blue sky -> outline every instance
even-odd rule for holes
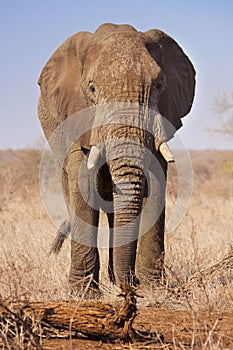
[[[157,1],[153,0],[145,0],[141,1],[133,0],[98,0],[92,1],[76,0],[39,0],[0,0],[0,40],[1,44],[0,71],[1,80],[0,87],[0,116],[1,120],[0,137],[0,149],[9,148],[22,148],[32,145],[43,135],[37,116],[37,102],[39,91],[37,81],[44,64],[59,45],[68,37],[76,32],[84,30],[93,32],[102,23],[107,22],[132,24],[140,31],[156,28],[163,30],[175,39],[189,56],[195,67],[197,74],[197,84],[195,100],[192,111],[184,120],[184,126],[179,134],[188,149],[200,149],[213,148],[224,149],[233,147],[232,139],[206,133],[203,129],[213,126],[216,119],[213,110],[214,98],[224,91],[229,92],[233,91],[233,0],[208,0],[204,1],[170,0]]]

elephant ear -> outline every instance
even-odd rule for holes
[[[160,112],[169,122],[173,125],[167,128],[169,138],[173,137],[175,131],[182,126],[181,118],[188,114],[191,108],[193,101],[195,89],[195,71],[191,62],[177,43],[173,39],[163,32],[158,30],[150,30],[144,34],[149,41],[147,43],[147,47],[152,56],[160,66],[165,76],[166,80],[165,88],[161,94],[158,107]]]
[[[38,83],[40,86],[43,103],[49,114],[48,126],[44,127],[49,130],[50,135],[65,119],[86,108],[88,105],[81,86],[83,69],[86,62],[86,52],[89,40],[93,34],[88,32],[79,32],[69,38],[58,48],[45,65],[41,73]],[[89,139],[91,135],[83,136],[83,139]],[[82,140],[84,144],[89,144],[89,140]],[[39,116],[41,120],[44,116]]]

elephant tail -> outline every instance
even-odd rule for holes
[[[61,225],[58,230],[57,235],[53,242],[52,243],[49,253],[50,254],[57,254],[59,253],[61,248],[64,241],[69,235],[71,231],[71,226],[69,221],[65,220]]]

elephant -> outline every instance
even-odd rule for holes
[[[133,26],[106,23],[101,25],[94,33],[86,32],[78,32],[69,38],[58,48],[45,65],[39,78],[40,94],[38,105],[38,113],[42,128],[61,169],[63,190],[69,213],[69,220],[62,225],[59,236],[53,248],[59,250],[62,240],[70,230],[71,240],[71,262],[69,280],[71,291],[89,290],[98,296],[100,261],[97,241],[100,209],[107,213],[109,228],[109,257],[108,268],[110,280],[118,286],[127,285],[137,287],[142,280],[158,281],[164,269],[165,194],[166,190],[167,164],[174,159],[167,143],[182,125],[181,119],[190,112],[195,94],[195,70],[190,60],[175,40],[162,31],[155,29],[144,32],[137,31]],[[71,125],[66,123],[76,116]],[[66,147],[67,139],[71,140]]]

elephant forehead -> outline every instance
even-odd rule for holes
[[[113,44],[119,48],[119,46],[124,47],[125,47],[126,51],[128,48],[129,50],[133,48],[137,49],[138,47],[142,47],[141,48],[145,46],[145,41],[143,35],[140,35],[143,33],[137,32],[119,32],[115,31],[113,32],[105,33],[104,35],[100,36],[95,34],[93,35],[93,39],[97,40],[102,43],[102,44],[107,50],[111,48]]]
[[[111,23],[105,23],[98,27],[96,31],[95,32],[96,35],[100,35],[112,32],[137,32],[137,30],[132,26],[127,24],[123,24],[119,25]]]
[[[146,74],[147,71],[151,77],[157,77],[161,70],[159,65],[152,58],[148,51],[143,37],[134,33],[114,33],[116,32],[104,36],[101,40],[101,47],[96,63],[92,69],[101,72],[101,73],[111,71],[110,77],[112,77],[116,74],[122,74],[130,72],[136,75]]]

